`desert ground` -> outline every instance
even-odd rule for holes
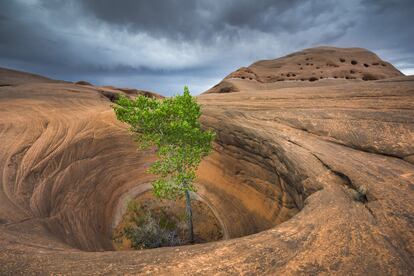
[[[71,275],[126,274],[212,275],[216,274],[327,275],[413,275],[414,264],[414,76],[405,76],[392,65],[366,49],[321,47],[306,50],[273,60],[263,60],[237,70],[197,98],[202,107],[202,123],[204,127],[214,129],[217,134],[213,153],[203,161],[198,171],[196,200],[204,202],[211,210],[222,228],[223,238],[214,242],[185,246],[133,251],[116,251],[111,240],[112,232],[119,221],[127,200],[148,191],[154,177],[145,172],[155,157],[154,152],[138,150],[128,131],[128,127],[117,120],[111,107],[118,94],[162,97],[154,93],[142,90],[95,86],[85,82],[72,83],[7,69],[0,70],[0,275],[65,274]]]

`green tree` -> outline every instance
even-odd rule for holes
[[[125,96],[120,96],[114,108],[117,118],[121,121],[129,124],[138,144],[141,148],[156,147],[158,160],[151,165],[149,172],[159,176],[153,183],[153,192],[156,197],[167,199],[175,199],[185,197],[186,203],[186,210],[190,242],[194,242],[192,213],[190,192],[196,192],[194,181],[196,177],[196,170],[202,159],[210,153],[215,133],[209,130],[202,130],[199,120],[201,115],[200,106],[190,94],[188,87],[184,87],[184,93],[170,98],[156,99],[140,96],[132,100]]]

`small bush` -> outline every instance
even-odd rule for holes
[[[364,186],[362,185],[360,186],[356,189],[355,200],[362,202],[366,202],[368,201],[367,196],[367,188]]]
[[[135,249],[145,249],[169,246],[175,246],[183,244],[183,241],[178,237],[177,226],[173,220],[169,218],[167,214],[163,212],[156,215],[149,210],[145,210],[135,201],[129,201],[127,208],[129,219],[128,225],[123,229],[122,233],[127,239],[131,241],[131,247]]]
[[[131,226],[124,228],[124,234],[131,242],[132,248],[137,249],[145,249],[161,247],[168,246],[174,246],[179,245],[183,242],[178,238],[177,231],[174,229],[168,229],[165,224],[163,225],[162,221],[153,217],[151,213],[147,211],[147,213],[143,219],[143,223],[139,225]]]

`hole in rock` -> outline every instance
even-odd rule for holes
[[[233,145],[218,146],[216,150],[202,162],[197,173],[197,193],[192,201],[195,239],[198,243],[224,240],[241,237],[267,230],[290,219],[303,208],[305,199],[310,193],[305,193],[301,182],[287,174],[282,175],[276,171],[271,159],[263,160],[258,152],[254,152],[241,140]],[[185,211],[184,202],[161,202],[152,196],[151,184],[152,176],[145,175],[145,168],[133,166],[134,170],[122,169],[112,173],[110,180],[96,179],[102,186],[93,181],[81,181],[76,183],[76,189],[81,185],[83,192],[72,193],[72,185],[66,183],[66,189],[59,192],[59,196],[70,199],[54,206],[49,210],[53,217],[45,221],[48,231],[55,237],[70,247],[85,251],[101,251],[126,250],[131,248],[131,243],[122,237],[123,228],[127,223],[127,204],[132,199],[136,199],[143,211],[137,220],[149,224],[162,221],[164,228],[162,232],[164,236],[170,237],[171,245],[185,244],[186,223],[182,221]],[[66,152],[88,152],[93,148],[88,139],[72,144]],[[144,165],[151,162],[152,151],[141,157]],[[171,233],[171,226],[182,225],[176,229],[177,234]],[[147,211],[151,212],[152,218],[146,218]],[[155,245],[168,247],[168,243]],[[240,156],[249,156],[241,160]],[[74,174],[80,173],[73,170]],[[260,150],[266,151],[266,147]]]
[[[189,232],[188,228],[186,212],[185,200],[162,200],[154,197],[150,189],[127,202],[125,212],[113,231],[112,237],[113,245],[116,250],[122,250],[145,249],[162,247],[186,245],[191,244],[188,237]],[[192,198],[191,203],[193,216],[194,238],[193,243],[202,243],[220,240],[223,238],[223,231],[222,226],[210,207],[195,194],[192,194]]]
[[[378,77],[372,74],[368,73],[364,73],[362,77],[362,78],[364,81],[377,80],[378,78]]]

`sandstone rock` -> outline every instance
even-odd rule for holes
[[[103,90],[115,93],[126,93],[112,88],[90,87],[64,83],[26,83],[21,85],[0,87],[0,169],[2,173],[0,194],[0,274],[137,274],[142,273],[165,274],[274,274],[409,275],[414,269],[414,183],[414,77],[401,77],[374,81],[334,80],[263,83],[263,71],[273,72],[269,66],[262,70],[255,71],[260,80],[229,78],[225,79],[238,89],[238,93],[202,94],[198,100],[203,106],[202,124],[217,131],[217,138],[213,154],[203,161],[198,172],[199,196],[209,204],[229,239],[218,242],[175,248],[138,251],[114,251],[110,239],[114,219],[126,196],[148,190],[153,177],[145,172],[154,157],[153,152],[138,151],[125,126],[116,120],[108,99],[101,94]],[[356,66],[375,60],[364,60],[363,56],[355,56]]]
[[[6,86],[10,86],[28,83],[61,83],[64,81],[58,81],[54,80],[38,75],[19,71],[0,67],[0,87]]]
[[[375,54],[365,49],[356,48],[317,47],[290,54],[286,56],[272,60],[262,60],[254,63],[248,67],[243,67],[228,75],[224,80],[228,86],[232,85],[233,89],[227,92],[235,92],[241,90],[245,90],[244,87],[252,84],[248,82],[258,82],[262,83],[262,87],[272,88],[272,84],[279,82],[294,81],[299,81],[336,80],[344,79],[351,80],[376,80],[400,76],[404,75],[391,64],[382,60]],[[219,85],[207,91],[207,93],[222,93]]]

